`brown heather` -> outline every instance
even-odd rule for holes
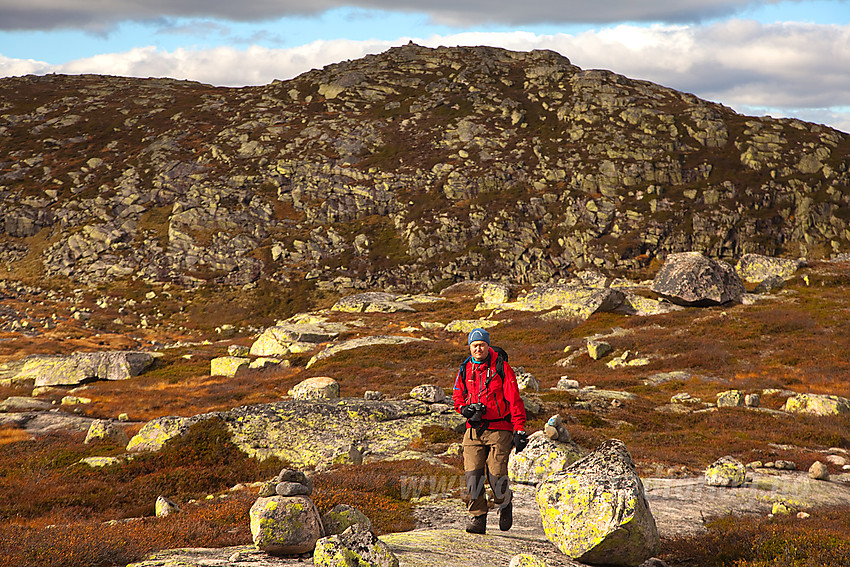
[[[753,304],[685,310],[649,318],[600,313],[583,322],[547,322],[532,314],[506,311],[495,316],[503,322],[492,330],[493,342],[509,350],[512,365],[532,373],[541,381],[544,410],[529,420],[527,430],[539,430],[550,414],[561,413],[576,442],[589,449],[612,436],[624,440],[642,475],[698,475],[713,460],[728,453],[743,461],[787,459],[806,469],[828,447],[850,448],[850,417],[773,416],[740,408],[695,415],[670,415],[653,411],[680,391],[713,402],[717,392],[734,388],[750,393],[772,388],[850,396],[850,296],[846,293],[850,270],[847,264],[816,264],[804,270],[774,297]],[[22,428],[0,427],[0,552],[11,567],[123,565],[157,549],[250,544],[247,511],[256,496],[256,489],[229,490],[232,486],[271,479],[286,463],[248,459],[228,441],[220,425],[211,422],[155,454],[137,456],[133,461],[99,470],[76,464],[85,456],[122,454],[123,447],[83,444],[83,434],[43,436],[33,440]],[[129,435],[135,433],[143,421],[164,415],[188,415],[280,399],[294,385],[307,377],[326,375],[338,379],[344,396],[360,396],[366,389],[403,397],[415,384],[441,384],[449,394],[453,376],[466,348],[465,337],[440,331],[422,331],[431,341],[398,348],[380,346],[343,352],[305,370],[306,356],[293,358],[294,367],[246,373],[230,379],[209,376],[209,359],[222,354],[228,344],[251,344],[248,334],[204,345],[167,349],[150,372],[125,382],[92,382],[84,392],[94,402],[78,410],[85,416],[104,418],[129,410],[135,423],[125,426]],[[663,557],[671,566],[764,567],[768,565],[846,567],[849,537],[848,510],[811,510],[811,519],[717,518],[704,535],[665,540]],[[402,461],[338,467],[315,475],[315,500],[322,513],[340,502],[358,505],[372,520],[379,534],[415,527],[411,504],[402,498],[401,479],[423,472],[422,464]],[[170,337],[151,333],[143,340],[103,334],[70,323],[41,343],[9,334],[0,344],[0,355],[9,360],[31,352],[67,352],[68,346],[89,350]],[[357,314],[357,318],[387,334],[403,334],[403,329],[421,322],[477,317],[474,298],[453,291],[444,302],[418,306],[419,313]],[[582,354],[566,369],[554,364],[569,353],[584,350],[585,337],[620,330],[606,338],[619,353],[624,350],[653,359],[647,367],[613,369]],[[584,411],[573,408],[574,394],[549,390],[564,374],[586,385],[633,392],[639,399],[616,407],[604,402]],[[441,452],[460,435],[445,430],[427,429],[408,448]],[[153,503],[160,493],[181,504],[183,513],[163,519],[153,518]],[[655,386],[643,385],[647,375],[689,369],[692,377]],[[269,301],[269,320],[285,318],[295,306]],[[460,474],[460,461],[454,458],[449,469],[425,467],[428,474]],[[333,296],[303,298],[309,309],[332,304]],[[785,398],[778,395],[762,395],[762,406],[778,410]],[[0,396],[29,395],[29,389],[4,387]],[[199,322],[195,338],[218,338]],[[64,391],[44,396],[58,402]],[[209,313],[219,296],[211,292]],[[344,320],[348,315],[333,313],[333,319]]]

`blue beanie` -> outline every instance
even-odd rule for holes
[[[486,329],[480,328],[476,328],[469,333],[468,340],[468,344],[477,341],[485,341],[489,346],[490,342],[490,338],[489,333]]]

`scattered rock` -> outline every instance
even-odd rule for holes
[[[311,499],[306,496],[272,496],[274,497],[259,497],[250,509],[250,525],[254,543],[260,549],[271,555],[286,555],[306,553],[314,549],[318,540],[324,535],[319,513]]]
[[[598,360],[613,352],[613,347],[607,342],[589,339],[586,343],[588,354],[593,360]]]
[[[341,534],[329,536],[321,539],[316,543],[312,561],[316,566],[337,567],[344,565],[363,567],[399,567],[399,561],[387,544],[382,541],[368,528],[362,524],[355,524],[347,529]]]
[[[322,516],[322,521],[326,535],[333,535],[340,534],[353,525],[360,524],[371,530],[371,522],[368,517],[355,507],[345,504],[339,504]]]
[[[790,278],[795,274],[795,272],[806,265],[805,259],[785,259],[750,253],[742,255],[735,267],[737,273],[743,281],[755,283],[761,283],[770,278],[779,278],[782,280]]]
[[[815,461],[808,470],[808,474],[810,478],[817,480],[829,480],[830,476],[829,474],[828,467],[823,463],[819,461]]]
[[[155,515],[158,517],[162,517],[181,512],[180,511],[180,507],[174,502],[163,496],[159,496],[156,501],[155,506]]]
[[[441,403],[446,401],[446,396],[444,390],[439,386],[427,384],[429,385],[421,385],[416,387],[411,390],[410,395],[411,398],[428,403]]]
[[[745,405],[745,399],[743,394],[737,390],[728,390],[730,391],[719,392],[717,395],[717,407],[739,407]]]
[[[104,441],[122,446],[126,446],[129,440],[125,431],[110,420],[94,420],[89,428],[84,443],[87,444],[98,441]]]
[[[19,384],[34,382],[35,387],[63,385],[75,385],[94,380],[125,380],[140,374],[152,365],[154,358],[150,353],[133,351],[114,351],[112,352],[78,353],[68,356],[54,356],[36,355],[25,358],[15,369],[4,373],[11,384]]]
[[[742,487],[746,479],[746,469],[742,463],[730,456],[724,456],[716,461],[706,469],[704,477],[706,485],[710,486],[725,487]]]
[[[340,395],[340,387],[338,382],[332,378],[328,377],[313,377],[302,381],[289,390],[288,394],[297,400],[338,399]]]
[[[236,357],[231,356],[213,358],[211,361],[210,375],[214,376],[235,377],[239,370],[248,367],[251,362],[249,358]]]
[[[798,394],[787,399],[782,409],[787,412],[792,413],[801,413],[822,416],[836,415],[850,413],[850,400],[836,395],[808,394]]]

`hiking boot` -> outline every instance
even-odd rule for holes
[[[472,517],[466,527],[466,532],[476,534],[486,534],[486,523],[487,517],[486,513],[481,515]]]
[[[512,503],[510,503],[505,506],[501,508],[500,512],[499,523],[499,527],[501,531],[507,531],[511,529],[513,521],[512,508]]]

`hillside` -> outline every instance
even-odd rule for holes
[[[447,391],[467,348],[465,324],[486,325],[527,383],[528,431],[541,431],[551,415],[561,415],[575,445],[587,451],[612,438],[623,440],[647,486],[662,533],[662,558],[673,567],[725,567],[724,556],[742,567],[797,561],[844,567],[850,548],[850,380],[850,261],[850,135],[812,123],[745,116],[688,94],[600,70],[582,70],[553,52],[520,53],[487,47],[427,49],[412,44],[260,87],[222,88],[176,80],[57,75],[0,78],[0,557],[27,567],[125,565],[166,549],[151,565],[266,564],[252,547],[247,515],[261,485],[287,465],[309,470],[316,483],[315,500],[322,513],[339,503],[357,504],[404,556],[402,564],[459,564],[478,543],[461,532],[460,502],[451,490],[412,502],[401,479],[462,473],[451,406],[411,400],[412,388],[430,383]],[[650,284],[672,253],[692,249],[733,265],[749,252],[795,260],[787,273],[744,280],[734,300],[676,304]],[[25,372],[32,355],[97,356],[135,350],[153,362],[142,373],[119,379],[50,380]],[[130,454],[126,440],[83,441],[93,420],[109,420],[131,438],[161,418],[194,424],[155,452]],[[539,514],[527,485],[517,528],[490,546],[495,564],[526,548],[565,562],[538,529]],[[704,491],[704,468],[726,454],[749,464],[746,492]],[[339,382],[340,403],[294,401],[291,388],[317,376]],[[800,397],[841,399],[834,414],[798,412],[788,403]],[[175,517],[153,518],[156,496],[165,494],[185,508]],[[234,427],[261,422],[259,441],[233,435]],[[810,518],[767,516],[775,500]],[[229,376],[212,370],[230,354],[243,368]],[[278,337],[278,353],[251,351],[269,333]],[[828,479],[809,479],[807,469],[822,460]],[[430,553],[447,533],[449,554]],[[109,466],[84,465],[82,459],[112,459]],[[267,563],[300,565],[296,557]]]
[[[796,120],[748,117],[682,92],[600,70],[582,70],[552,51],[522,53],[487,47],[430,49],[410,44],[381,54],[333,65],[261,87],[219,88],[184,81],[93,76],[28,76],[0,80],[0,267],[7,277],[89,284],[119,280],[197,287],[206,284],[306,283],[321,289],[369,288],[430,291],[464,279],[507,279],[520,284],[553,280],[588,266],[617,271],[643,269],[669,252],[693,249],[730,260],[749,252],[815,259],[850,250],[850,135]]]

